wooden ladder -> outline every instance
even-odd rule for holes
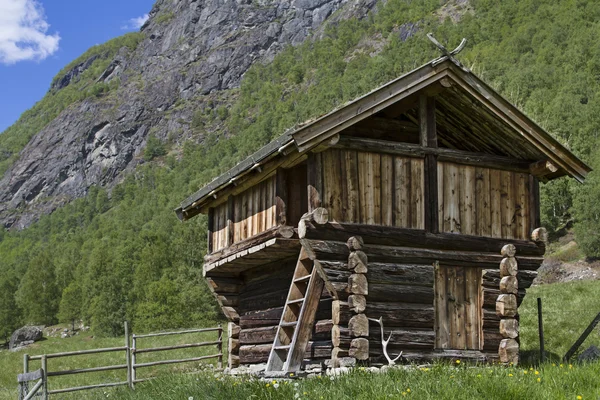
[[[280,373],[284,374],[299,371],[311,333],[324,284],[323,280],[317,271],[312,260],[307,256],[306,251],[302,248],[298,259],[288,295],[270,354],[266,370],[267,373]]]

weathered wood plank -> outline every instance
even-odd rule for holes
[[[334,148],[376,152],[386,154],[390,154],[407,157],[423,157],[427,154],[433,154],[438,156],[438,161],[450,162],[465,165],[469,165],[527,173],[529,170],[529,161],[508,157],[500,156],[484,153],[477,153],[466,151],[443,148],[429,148],[413,144],[374,139],[362,138],[346,136],[342,135],[339,142]]]
[[[434,306],[435,304],[435,319],[434,323],[435,339],[435,348],[441,349],[445,349],[449,347],[449,332],[447,306],[447,282],[446,269],[440,266],[436,262],[435,269],[435,281],[434,285],[435,299]]]
[[[482,274],[480,269],[471,268],[471,269],[464,269],[465,279],[465,317],[466,349],[480,350],[480,339],[481,321],[482,317],[481,312],[480,291]]]
[[[321,153],[310,153],[307,162],[307,176],[308,198],[308,211],[310,212],[322,205],[323,181],[322,170],[323,172]]]
[[[433,329],[434,323],[434,311],[433,304],[422,304],[391,302],[379,302],[367,301],[367,305],[365,314],[372,318],[377,318],[382,317],[386,327],[425,328]]]
[[[429,233],[422,230],[407,229],[398,227],[371,226],[363,224],[341,223],[331,223],[321,226],[308,226],[303,238],[321,240],[345,241],[352,236],[361,236],[365,244],[377,244],[395,246],[423,247],[437,249],[472,251],[478,253],[499,253],[504,244],[513,244],[517,249],[517,253],[524,256],[543,255],[545,251],[544,242],[537,243],[530,240],[505,240],[494,238],[441,233],[437,234]]]
[[[495,170],[490,170],[491,201],[491,236],[495,238],[503,238],[502,226],[503,222],[502,218],[503,212],[502,214],[503,205],[501,191],[501,171]]]
[[[393,216],[394,208],[393,210],[394,202],[393,203],[394,196],[394,176],[393,157],[390,155],[381,155],[381,225],[388,226],[393,226]]]
[[[501,204],[502,202],[501,215],[502,223],[501,227],[502,233],[501,231],[502,238],[514,238],[513,231],[515,204],[513,185],[513,173],[508,171],[501,171]]]
[[[353,151],[344,151],[344,168],[346,176],[346,186],[347,194],[344,200],[345,207],[344,220],[351,222],[359,222],[359,211],[360,207],[359,200],[359,180],[358,165],[357,152]]]
[[[490,169],[477,167],[475,171],[476,186],[475,191],[476,213],[476,235],[483,236],[491,236],[491,199],[490,176]]]
[[[411,159],[411,174],[410,178],[411,190],[411,199],[410,203],[411,211],[411,222],[410,227],[417,229],[425,229],[424,194],[424,173],[423,169],[424,163],[422,159]]]
[[[411,168],[410,159],[395,157],[394,162],[394,225],[398,227],[410,228],[410,214],[411,210],[410,197],[410,186]]]
[[[432,263],[438,261],[443,265],[469,267],[497,267],[500,263],[502,256],[498,254],[481,253],[415,248],[374,245],[365,245],[365,251],[370,262],[397,263]],[[342,260],[348,257],[349,251],[345,243],[341,242],[301,239],[306,248],[310,248],[315,258],[320,259]],[[544,259],[539,257],[517,257],[520,269],[532,270],[538,268]]]

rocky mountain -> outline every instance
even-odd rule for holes
[[[107,66],[91,83],[110,85],[111,91],[73,102],[33,136],[11,164],[0,181],[0,222],[6,227],[21,229],[70,200],[84,196],[91,185],[109,186],[118,181],[124,172],[144,161],[140,156],[151,133],[161,141],[179,144],[190,139],[201,143],[205,134],[193,129],[193,119],[196,112],[207,108],[228,107],[236,97],[236,90],[245,72],[255,63],[269,61],[286,46],[302,43],[313,32],[317,38],[325,24],[355,16],[362,17],[375,7],[376,0],[285,0],[281,1],[257,0],[158,0],[149,14],[150,18],[141,29],[142,38],[134,49],[124,47],[118,50]],[[69,89],[97,60],[99,55],[95,54],[73,66],[53,81],[49,95]]]

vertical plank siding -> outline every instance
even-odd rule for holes
[[[216,251],[224,248],[230,245],[228,225],[232,231],[233,244],[265,231],[277,225],[275,186],[275,174],[265,180],[241,193],[233,197],[232,204],[224,203],[214,208],[212,240],[213,246],[211,251]],[[228,219],[228,207],[230,206],[229,215]],[[228,221],[232,221],[230,225]]]
[[[440,232],[465,234],[507,239],[528,239],[528,232],[530,224],[529,178],[527,174],[462,165],[446,162],[438,162],[438,175],[442,182],[438,182],[439,191],[438,195],[439,205],[439,226]]]
[[[321,153],[323,177],[323,187],[322,206],[328,209],[330,220],[338,222],[348,222],[424,229],[424,159],[412,158],[359,151],[331,149]]]
[[[440,349],[479,350],[483,348],[482,284],[481,275],[483,271],[479,268],[451,267],[444,266],[436,266],[435,275],[435,329],[436,333],[435,342],[435,348]]]

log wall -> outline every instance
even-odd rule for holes
[[[214,208],[213,219],[212,244],[211,252],[217,251],[237,242],[241,241],[265,231],[277,225],[275,187],[276,178],[274,174],[263,181],[241,193],[232,197],[231,201],[226,202]]]
[[[447,162],[438,162],[438,212],[439,232],[456,233],[507,239],[519,239],[528,240],[530,231],[530,209],[529,176],[523,173],[463,165]]]
[[[328,210],[331,222],[349,222],[420,229],[424,229],[424,159],[361,151],[330,149],[317,155],[321,157],[322,187],[321,206]]]
[[[240,316],[239,349],[235,356],[239,358],[239,364],[266,363],[277,331],[286,298],[293,275],[296,262],[296,258],[253,269],[243,274],[244,284],[239,295],[239,312]],[[308,344],[305,358],[309,358],[313,361],[330,359],[332,347],[331,341],[331,297],[325,289],[318,307],[316,320],[311,339]]]

